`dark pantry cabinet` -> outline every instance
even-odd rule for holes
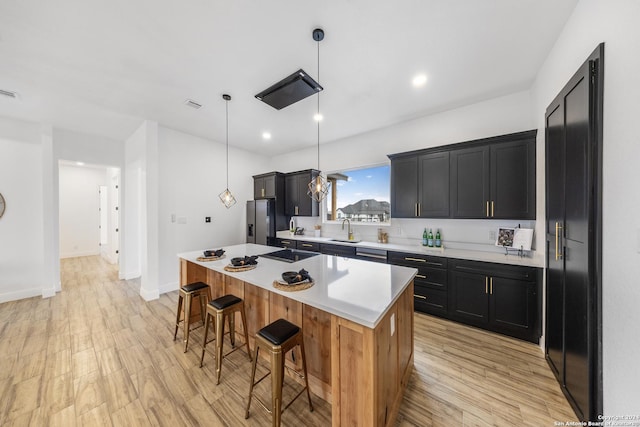
[[[602,412],[602,319],[601,302],[602,174],[602,98],[604,44],[601,44],[570,80],[546,110],[546,251],[547,258],[546,281],[546,357],[566,397],[581,421],[597,421]]]

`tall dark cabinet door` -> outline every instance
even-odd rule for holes
[[[418,204],[419,203],[418,213],[420,217],[428,218],[449,217],[449,200],[450,194],[449,175],[450,159],[449,152],[443,152],[423,155],[418,158],[419,184]]]
[[[417,195],[418,191],[417,187],[418,179],[418,161],[416,156],[394,159],[393,158],[391,170],[391,218],[415,218],[417,215]]]
[[[450,156],[451,178],[451,187],[450,191],[452,215],[455,218],[476,218],[489,217],[490,212],[489,199],[489,158],[490,150],[489,145],[451,151]]]
[[[600,45],[567,84],[549,107],[546,114],[547,222],[547,357],[568,400],[581,421],[598,421],[598,415],[602,414],[601,323],[601,217],[602,93],[602,75],[603,45]]]
[[[492,145],[490,159],[491,171],[490,175],[491,213],[491,218],[524,218],[535,219],[535,176],[535,141],[526,140]]]

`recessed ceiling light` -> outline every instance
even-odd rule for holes
[[[413,78],[412,83],[414,87],[421,87],[425,85],[427,81],[427,76],[424,74],[418,74]]]
[[[313,115],[315,116],[313,117],[315,121],[319,121],[318,122],[323,120],[323,115],[318,113]]]
[[[265,140],[270,140],[271,138],[271,133],[267,132],[263,132],[262,134],[262,138]]]
[[[83,162],[76,162],[76,165],[79,166],[83,166],[86,164]]]

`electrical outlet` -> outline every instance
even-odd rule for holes
[[[171,222],[174,223],[176,222],[176,214],[171,214]]]
[[[211,221],[211,217],[207,216],[206,218],[205,216],[205,223],[210,223]]]
[[[489,233],[489,240],[494,241],[497,239],[497,235],[495,230],[490,230]]]

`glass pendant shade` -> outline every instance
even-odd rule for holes
[[[235,198],[228,188],[218,195],[221,201],[225,206],[228,209],[237,203]]]
[[[315,178],[308,184],[308,188],[307,195],[316,201],[320,202],[327,196],[328,192],[328,185],[326,179],[320,174]]]

